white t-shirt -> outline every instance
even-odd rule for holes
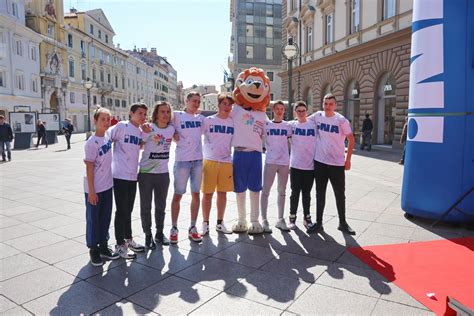
[[[203,159],[202,150],[202,142],[201,137],[203,130],[203,124],[204,116],[200,114],[193,115],[183,111],[173,111],[173,125],[176,131],[179,135],[179,140],[176,146],[176,154],[175,161],[188,161],[201,160]]]
[[[233,122],[232,118],[222,119],[216,116],[218,115],[214,115],[204,119],[204,140],[203,151],[204,159],[220,162],[226,162],[230,163],[232,161],[231,154],[231,143],[234,132]]]
[[[151,124],[152,131],[142,140],[145,142],[140,164],[139,173],[150,173],[157,174],[169,172],[168,168],[169,154],[173,136],[175,132],[175,128],[171,125],[169,125],[165,128],[159,128],[156,124]]]
[[[331,117],[326,117],[325,112],[323,111],[319,111],[310,116],[310,119],[315,122],[317,129],[317,136],[318,144],[314,156],[314,160],[325,164],[337,166],[345,166],[345,140],[346,136],[352,134],[352,132],[349,121],[342,115],[338,113]]]
[[[262,140],[265,122],[268,120],[267,116],[264,112],[256,111],[250,111],[244,110],[240,105],[234,105],[231,114],[234,124],[235,133],[232,142],[232,147],[242,147],[248,150],[262,152]]]
[[[112,141],[108,133],[105,133],[104,137],[99,137],[95,135],[91,136],[84,145],[85,153],[85,161],[94,163],[94,185],[95,193],[103,192],[113,187],[112,168],[111,169],[112,158]],[[89,190],[87,178],[87,171],[84,177],[84,191],[89,194]]]
[[[132,181],[137,181],[137,176],[139,159],[140,147],[143,138],[146,134],[142,132],[140,128],[135,126],[129,121],[122,121],[109,128],[110,136],[114,144],[113,149],[113,155],[112,170],[114,178]]]
[[[265,163],[268,164],[285,165],[289,165],[290,161],[289,152],[288,139],[292,134],[292,130],[291,126],[288,122],[284,121],[277,123],[270,121],[266,121],[265,126],[265,140],[266,154]]]
[[[309,120],[304,123],[300,123],[297,121],[291,121],[292,131],[291,149],[290,162],[290,167],[302,170],[314,170],[314,163],[313,159],[316,146],[316,124],[311,120]]]

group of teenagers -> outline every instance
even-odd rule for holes
[[[334,192],[339,219],[339,230],[349,234],[355,234],[345,219],[345,171],[350,169],[354,140],[349,121],[336,111],[336,99],[330,93],[323,98],[323,110],[309,115],[306,103],[300,100],[294,104],[295,121],[284,121],[285,105],[281,100],[272,105],[273,119],[269,120],[265,112],[253,111],[234,104],[233,95],[224,93],[218,95],[218,112],[206,118],[199,113],[201,94],[191,91],[186,97],[184,111],[174,111],[168,102],[158,102],[151,113],[151,120],[147,122],[147,104],[137,102],[131,106],[129,119],[111,126],[111,112],[102,106],[94,112],[95,133],[85,143],[86,172],[84,180],[86,211],[86,239],[92,265],[101,266],[104,259],[135,258],[137,252],[156,248],[156,244],[165,245],[178,243],[178,222],[181,200],[189,184],[191,192],[189,238],[195,242],[201,242],[203,236],[208,234],[213,194],[217,192],[216,204],[217,214],[216,231],[226,234],[243,232],[256,233],[272,233],[268,218],[268,201],[271,188],[276,177],[278,190],[276,228],[285,231],[296,230],[299,199],[302,195],[303,224],[308,234],[322,232],[327,184],[330,180]],[[171,230],[167,238],[164,232],[165,209],[170,179],[168,165],[172,141],[176,142],[175,160],[173,169],[174,191],[171,206]],[[145,246],[132,239],[132,216],[138,182],[141,224],[145,237]],[[231,229],[227,228],[224,219],[228,191],[236,193],[239,220]],[[109,231],[114,196],[116,209],[114,223],[116,245],[114,250],[108,247]],[[291,183],[290,212],[287,224],[284,216],[287,182],[289,177]],[[310,213],[311,191],[316,181],[316,222],[312,221]],[[251,223],[247,226],[245,208],[246,190],[250,190]],[[200,231],[196,226],[201,203],[203,220]],[[152,201],[154,201],[155,235],[152,232]],[[346,138],[348,142],[347,155],[345,151]],[[262,164],[262,154],[265,150],[265,160]]]

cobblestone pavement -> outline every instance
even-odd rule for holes
[[[329,188],[324,222],[325,233],[310,237],[301,229],[287,234],[274,229],[272,234],[250,237],[245,234],[218,235],[214,230],[216,211],[211,212],[211,233],[200,245],[189,241],[186,234],[189,223],[189,196],[183,198],[179,224],[180,240],[177,246],[165,247],[141,254],[133,261],[117,260],[98,267],[91,267],[85,241],[85,213],[83,187],[83,156],[84,134],[74,134],[71,150],[66,151],[65,137],[59,137],[59,142],[46,148],[13,151],[13,162],[0,164],[0,313],[15,315],[30,314],[154,314],[250,314],[273,315],[345,313],[350,314],[429,314],[428,310],[410,296],[367,267],[345,249],[349,246],[403,243],[466,236],[467,230],[443,226],[432,229],[428,222],[406,220],[400,208],[400,193],[403,168],[396,163],[399,153],[379,151],[356,153],[353,157],[353,170],[347,173],[347,215],[349,223],[357,232],[356,236],[343,235],[337,228],[338,221],[333,194]],[[229,226],[237,216],[235,196],[232,192],[228,197],[226,220]],[[137,196],[133,216],[133,231],[139,241],[143,242]],[[276,193],[274,189],[270,196],[269,213],[274,224],[276,214]],[[170,226],[169,199],[167,206],[166,232]],[[313,192],[311,209],[314,217],[315,204]],[[301,215],[297,224],[302,227]],[[170,185],[169,198],[173,195]]]

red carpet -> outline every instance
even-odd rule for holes
[[[449,240],[446,240],[388,245],[351,248],[349,250],[357,257],[386,278],[401,288],[438,315],[456,315],[453,311],[446,306],[447,296],[454,298],[474,311],[474,237]]]

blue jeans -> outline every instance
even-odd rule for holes
[[[7,152],[8,161],[9,160],[11,160],[11,142],[9,141],[0,141],[1,150],[2,160],[5,160],[6,156],[5,153],[5,149]]]
[[[201,183],[202,177],[202,160],[196,160],[194,161],[176,161],[174,165],[174,188],[175,194],[184,195],[186,192],[186,187],[189,178],[190,180],[191,193],[196,193],[200,192]]]
[[[97,194],[98,198],[98,202],[95,206],[88,202],[88,193],[85,193],[86,215],[86,237],[87,247],[91,248],[100,245],[106,245],[109,238],[109,229],[111,220],[112,208],[112,188]]]

